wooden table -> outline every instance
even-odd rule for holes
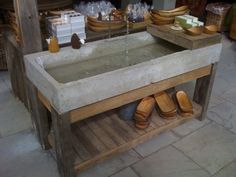
[[[189,71],[182,74],[167,78],[158,82],[114,96],[61,114],[56,111],[44,95],[31,83],[30,94],[33,111],[32,117],[41,144],[44,149],[48,149],[51,145],[55,149],[57,158],[57,164],[61,177],[74,177],[76,173],[87,168],[96,163],[108,158],[113,155],[122,152],[135,146],[145,141],[162,132],[173,128],[186,121],[196,118],[202,120],[205,118],[209,101],[216,72],[217,62],[212,64]],[[134,127],[133,122],[120,120],[117,115],[114,109],[124,105],[154,94],[174,87],[181,84],[186,83],[196,79],[195,89],[193,98],[194,114],[188,117],[177,116],[172,120],[167,120],[160,117],[157,112],[153,113],[150,126],[144,130],[140,130]]]
[[[31,90],[32,104],[34,108],[34,122],[43,148],[47,149],[51,146],[55,148],[57,156],[57,160],[58,168],[62,177],[70,177],[75,176],[75,171],[79,172],[102,160],[106,159],[111,156],[131,148],[145,141],[162,132],[173,128],[186,121],[196,118],[203,120],[205,117],[213,83],[217,64],[215,64],[194,70],[190,72],[167,79],[160,82],[151,84],[146,86],[93,104],[59,115],[51,106],[45,97],[33,86]],[[166,120],[162,118],[155,112],[153,113],[150,127],[145,130],[139,130],[135,128],[133,122],[120,120],[114,110],[108,111],[125,104],[173,87],[190,81],[192,80],[197,80],[194,95],[194,115],[190,117],[185,117],[178,116],[172,120]],[[49,132],[52,126],[53,134]],[[47,117],[50,111],[51,118]],[[99,113],[104,112],[106,113],[99,114]],[[50,123],[52,118],[52,125]]]

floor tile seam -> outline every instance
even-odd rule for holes
[[[190,157],[180,149],[175,146],[176,145],[171,145],[171,147],[172,147],[177,150],[177,151],[181,153],[187,158],[193,162],[195,164],[201,169],[206,172],[209,176],[210,177],[212,174],[206,169],[196,162]]]
[[[226,167],[231,165],[235,160],[236,162],[236,158],[233,159],[233,160],[222,167],[210,177],[214,177],[216,175],[222,170]]]
[[[229,86],[234,87],[236,86],[236,83],[231,83],[231,82],[222,76],[225,74],[220,74],[222,75],[217,75],[218,78],[224,80]],[[236,69],[234,68],[230,69],[226,72],[233,70],[232,71]]]
[[[219,97],[224,101],[222,102],[217,104],[210,107],[208,105],[208,109],[206,110],[209,110],[215,107],[221,105],[219,104],[223,104],[226,100],[228,103],[228,100],[227,100],[221,96],[217,95],[215,96]],[[210,105],[210,102],[209,103]]]
[[[236,104],[234,103],[230,100],[229,99],[231,98],[228,98],[222,97],[223,100],[228,102],[232,104],[236,107]],[[224,102],[223,101],[223,103],[224,103]],[[221,104],[222,104],[222,103],[221,102]],[[218,105],[219,105],[219,104],[218,103]]]
[[[130,167],[138,177],[142,177],[143,176],[139,174],[133,166],[130,166]]]
[[[173,129],[170,131],[178,137],[180,138],[175,142],[177,142],[188,136],[201,129],[202,128],[203,128],[213,122],[213,120],[209,119],[208,118],[209,122],[204,125],[189,133],[183,136],[177,134],[179,133],[175,133]],[[176,143],[174,142],[175,143],[170,143],[172,144]]]
[[[10,138],[12,136],[16,136],[14,135],[20,134],[27,131],[33,132],[31,133],[37,138],[34,130],[32,126],[31,128],[26,128],[28,129],[21,130],[12,134],[5,136],[1,136],[0,140],[1,139],[2,140],[6,138]]]
[[[139,156],[143,158],[141,160],[145,159],[146,158],[159,151],[166,148],[172,144],[178,142],[180,138],[179,137],[175,137],[175,138],[179,138],[178,139],[169,144],[166,145],[157,150],[156,150],[145,156],[143,156],[138,152],[137,151],[135,148],[136,148],[136,146],[132,148],[138,155],[141,155]],[[162,133],[166,133],[170,132],[173,133],[171,131],[167,131]],[[147,141],[143,142],[146,143],[148,141],[147,139]],[[149,140],[150,140],[154,139],[152,138],[150,139]],[[159,135],[161,134],[157,135],[157,136],[161,136]]]
[[[108,176],[108,177],[112,177],[112,176],[117,174],[126,169],[129,168],[139,177],[142,177],[140,175],[135,172],[137,171],[134,171],[132,167],[129,165],[130,166],[126,166],[115,172]]]
[[[235,135],[236,135],[236,132],[234,132],[231,130],[225,127],[221,124],[213,120],[211,121],[215,123],[219,126],[220,126],[229,132]]]
[[[145,157],[143,156],[135,149],[136,147],[137,146],[138,146],[137,144],[136,146],[132,148],[133,152],[134,150],[136,154],[137,153],[141,158],[142,159]],[[144,143],[146,143],[145,141]],[[140,145],[142,144],[138,144]]]
[[[139,160],[131,164],[130,166],[134,166],[135,165],[141,161],[146,159],[156,153],[157,153],[162,150],[171,146],[171,144],[169,144],[151,153],[144,157],[142,155],[142,159]]]

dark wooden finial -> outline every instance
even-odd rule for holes
[[[81,45],[80,39],[76,33],[74,33],[71,38],[71,44],[73,49],[78,49],[82,46]]]

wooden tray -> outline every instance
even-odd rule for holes
[[[171,98],[167,93],[163,91],[163,92],[158,93],[154,95],[155,99],[159,109],[162,112],[160,113],[165,115],[166,112],[167,116],[169,114],[171,114],[177,111],[177,110],[176,106],[174,102]]]
[[[178,91],[176,94],[176,100],[181,111],[181,112],[186,113],[192,113],[193,111],[193,106],[187,94],[183,91]]]
[[[184,48],[191,49],[191,50],[194,49],[200,48],[212,45],[219,43],[221,43],[221,36],[219,33],[211,34],[213,35],[204,34],[204,33],[198,36],[191,36],[186,34],[182,31],[177,31],[170,29],[171,25],[164,25],[160,26],[152,24],[151,24],[147,26],[147,31],[151,34],[155,36],[168,41]]]

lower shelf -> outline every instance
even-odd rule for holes
[[[188,120],[199,117],[201,113],[201,106],[193,102],[194,108],[194,114],[190,117],[184,117],[178,116],[174,119],[168,120],[161,118],[156,111],[153,112],[150,126],[145,130],[140,130],[134,127],[133,121],[124,121],[119,118],[117,114],[113,111],[107,112],[83,121],[72,125],[72,139],[75,152],[77,156],[75,164],[75,170],[80,171],[85,169],[92,165],[109,157],[115,154],[122,152],[131,148],[153,137],[153,136],[169,129],[171,129]]]
[[[152,114],[150,126],[144,130],[140,130],[134,127],[134,121],[124,121],[119,118],[115,111],[110,111],[93,117],[74,124],[72,124],[72,136],[73,148],[75,152],[76,158],[74,167],[76,171],[80,171],[85,169],[91,166],[96,163],[106,159],[114,155],[124,151],[130,149],[139,144],[153,137],[153,136],[165,131],[176,127],[184,122],[200,116],[202,109],[200,105],[193,103],[194,110],[194,114],[189,117],[182,117],[178,115],[173,119],[169,120],[161,118],[155,109]],[[52,136],[53,135],[49,135],[49,140],[50,144],[54,147],[54,142]]]

